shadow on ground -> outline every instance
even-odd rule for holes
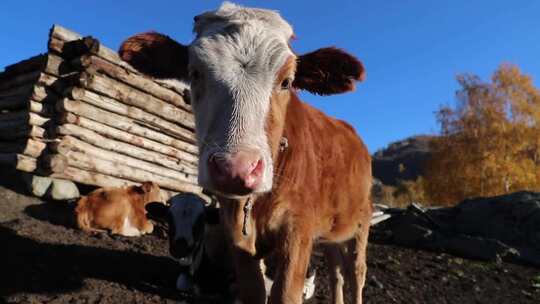
[[[178,296],[171,285],[175,280],[178,271],[176,262],[168,258],[127,251],[123,251],[77,245],[71,245],[43,243],[18,235],[16,231],[5,227],[0,227],[0,242],[5,245],[3,250],[0,277],[0,294],[6,296],[17,293],[58,293],[78,290],[83,288],[85,278],[95,278],[124,285],[129,289],[133,289],[171,299],[177,299]]]

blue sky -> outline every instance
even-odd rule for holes
[[[293,26],[298,38],[292,45],[299,54],[321,47],[333,45],[346,49],[360,58],[366,66],[367,79],[354,93],[325,97],[302,94],[303,99],[330,114],[350,122],[358,131],[372,152],[398,139],[417,134],[433,134],[439,130],[433,114],[441,104],[453,103],[456,88],[455,75],[464,72],[476,73],[486,80],[502,62],[515,63],[526,73],[533,77],[537,86],[540,75],[540,1],[529,0],[515,1],[484,0],[422,1],[389,0],[385,1],[342,0],[332,5],[330,1],[257,1],[237,0],[239,4],[277,9]],[[192,39],[192,18],[203,11],[217,8],[222,1],[58,1],[18,1],[4,0],[0,5],[0,68],[44,51],[50,26],[56,23],[86,35],[92,35],[115,50],[124,38],[135,33],[152,29],[165,33],[184,43]]]

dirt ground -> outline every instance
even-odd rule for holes
[[[72,218],[73,206],[67,203],[47,202],[18,193],[24,191],[13,186],[14,180],[5,181],[0,189],[0,303],[222,303],[217,299],[186,299],[173,288],[179,270],[175,262],[168,257],[168,250],[163,227],[158,227],[154,234],[138,238],[115,237],[103,234],[91,236],[76,229]],[[446,254],[414,250],[371,241],[368,250],[368,278],[364,294],[364,303],[513,303],[540,303],[540,289],[532,286],[540,281],[540,269],[504,263],[488,263],[462,259]],[[328,280],[323,260],[316,257],[315,262],[318,273],[316,295],[309,303],[330,303]]]

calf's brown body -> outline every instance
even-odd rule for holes
[[[319,49],[311,53],[296,55],[291,48],[292,27],[274,11],[243,7],[226,2],[217,10],[204,13],[194,18],[195,40],[186,47],[164,35],[153,32],[141,33],[128,38],[120,48],[119,55],[142,72],[155,77],[173,77],[189,82],[191,87],[191,102],[196,121],[196,128],[199,150],[199,183],[220,196],[222,221],[230,241],[237,280],[238,296],[244,304],[265,304],[266,295],[259,259],[271,254],[277,262],[276,276],[270,294],[270,303],[302,303],[302,291],[310,255],[315,242],[322,245],[330,267],[334,303],[343,303],[343,287],[345,279],[351,283],[356,304],[361,303],[366,271],[365,255],[372,209],[369,199],[371,180],[370,157],[366,148],[351,126],[326,115],[298,99],[295,90],[305,90],[322,95],[338,94],[354,90],[356,81],[365,79],[364,67],[360,61],[343,50],[332,47]]]
[[[271,192],[255,198],[247,235],[243,234],[245,200],[234,200],[224,199],[222,214],[232,237],[240,296],[244,303],[264,303],[263,279],[256,259],[270,253],[277,255],[279,261],[276,282],[272,290],[270,303],[301,303],[302,290],[312,248],[315,242],[320,242],[324,249],[331,270],[334,303],[343,303],[343,279],[349,279],[356,304],[361,302],[366,269],[365,256],[369,227],[372,211],[369,195],[371,186],[371,163],[368,151],[353,129],[346,123],[329,117],[318,110],[302,102],[291,91],[287,101],[277,98],[272,99],[272,113],[285,113],[285,121],[274,121],[270,115],[268,135],[275,143],[282,137],[287,139],[288,147],[281,152],[277,143],[272,145],[275,161],[274,185]]]
[[[126,236],[137,236],[147,233],[151,233],[153,229],[153,225],[146,217],[145,205],[151,202],[157,201],[161,201],[160,190],[159,185],[148,182],[138,186],[131,186],[124,188],[100,188],[81,198],[78,202],[75,210],[77,217],[78,226],[83,230],[89,232],[94,232],[108,230],[114,234],[120,234]]]

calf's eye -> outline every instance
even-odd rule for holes
[[[283,80],[281,84],[281,89],[284,90],[289,90],[291,87],[292,83],[292,79],[288,78],[287,78]]]

